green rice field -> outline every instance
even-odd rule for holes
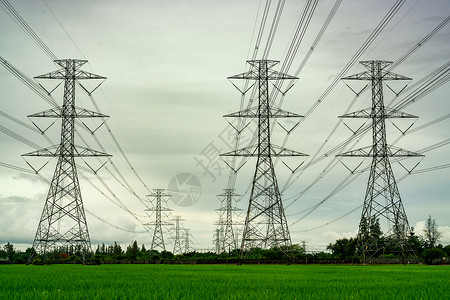
[[[27,266],[23,265],[0,265],[0,299],[450,299],[450,266],[394,265],[359,266],[343,265],[102,265],[94,266],[72,265]]]

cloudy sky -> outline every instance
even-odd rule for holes
[[[152,239],[141,224],[151,221],[145,216],[143,200],[154,188],[173,188],[177,179],[189,176],[201,191],[184,200],[175,195],[168,203],[174,214],[184,218],[184,227],[189,228],[196,248],[205,249],[213,247],[214,222],[218,220],[216,209],[221,206],[217,195],[227,186],[228,170],[217,154],[231,150],[233,130],[221,116],[239,110],[241,98],[239,92],[226,78],[246,71],[245,61],[251,58],[265,1],[175,1],[23,1],[10,1],[15,9],[58,58],[80,58],[89,60],[84,69],[108,78],[93,96],[101,112],[111,116],[107,123],[125,156],[104,126],[95,133],[105,151],[113,155],[112,163],[98,173],[101,179],[81,169],[80,179],[92,243],[130,243],[134,240],[149,245]],[[306,242],[309,250],[322,250],[337,238],[354,236],[357,231],[368,175],[365,171],[342,190],[328,197],[349,173],[340,162],[328,172],[327,166],[334,163],[334,153],[295,175],[278,160],[276,167],[293,243]],[[316,102],[367,39],[392,6],[395,1],[348,1],[344,0],[319,43],[314,49],[294,86],[284,97],[283,109],[304,115]],[[0,244],[11,242],[23,248],[31,246],[55,165],[53,159],[40,172],[42,177],[0,166]],[[32,126],[27,116],[51,107],[1,65],[0,70],[1,124],[1,163],[30,169],[20,155],[36,150],[4,133],[9,130],[44,148],[51,145],[48,140],[6,115]],[[405,3],[359,60],[398,60],[449,16],[450,5],[447,0],[413,1]],[[341,81],[332,91],[290,135],[285,147],[309,154],[305,166],[315,156],[320,157],[351,136],[351,132],[338,119],[351,104],[355,94]],[[449,168],[407,176],[406,171],[395,162],[393,166],[409,221],[419,235],[428,214],[435,218],[444,234],[441,242],[450,244]],[[11,18],[3,3],[0,12],[0,56],[31,78],[57,69],[56,65]],[[448,24],[393,71],[414,79],[405,90],[405,97],[413,84],[450,61],[450,28]],[[401,134],[389,121],[388,142],[415,152],[449,139],[449,118],[406,135],[397,141]],[[306,1],[286,1],[268,58],[283,61]],[[411,130],[450,114],[448,99],[450,87],[447,83],[403,110],[419,116]],[[311,47],[335,1],[320,0],[289,72],[294,74]],[[255,161],[250,159],[237,174],[236,194],[243,195],[236,207],[246,209]],[[415,171],[448,164],[449,145],[427,152]],[[370,106],[370,94],[366,92],[357,99],[350,112]],[[80,90],[77,94],[77,106],[95,109],[91,101]],[[261,44],[265,46],[276,5],[273,1]],[[56,123],[48,130],[48,138],[58,144],[60,123]],[[276,125],[272,142],[282,144],[285,140],[285,131]],[[99,146],[85,130],[78,129],[91,148],[99,150]],[[370,145],[370,134],[345,149]],[[386,89],[385,102],[402,100]],[[345,75],[361,72],[365,69],[356,63]],[[249,139],[256,128],[251,123],[242,135]],[[293,169],[303,161],[291,159],[284,162]],[[46,164],[46,158],[30,161],[34,166]],[[304,211],[322,201],[322,205],[306,215]],[[398,92],[406,83],[393,83],[391,87]],[[399,128],[408,128],[408,123],[392,120]],[[50,124],[48,120],[35,120],[42,128]],[[61,90],[56,90],[53,97],[61,103]],[[58,83],[46,81],[41,83],[47,87]],[[359,83],[347,82],[357,91]],[[348,166],[360,163],[353,161],[344,161]],[[360,168],[368,166],[371,161],[365,160]],[[348,121],[349,128],[360,127]],[[76,144],[85,144],[76,136]],[[338,122],[338,129],[329,136]],[[404,162],[413,166],[417,161]],[[261,48],[256,58],[263,56]]]

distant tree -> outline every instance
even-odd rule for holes
[[[174,256],[174,254],[168,251],[161,251],[160,256],[161,258],[166,259],[172,259]]]
[[[425,237],[426,248],[435,248],[442,235],[442,233],[438,231],[438,226],[434,218],[433,220],[429,214],[429,216],[425,222],[425,227],[423,231],[424,231]]]
[[[123,251],[120,245],[117,244],[117,242],[114,242],[114,246],[112,248],[112,253],[110,253],[116,256],[121,256],[123,253]]]
[[[137,256],[139,251],[139,249],[136,239],[131,245],[127,247],[126,255],[128,259],[136,259]]]
[[[436,262],[436,261],[441,262],[442,262],[442,258],[445,257],[443,250],[436,248],[433,248],[429,249],[425,249],[422,253],[422,258],[426,264],[432,264]]]
[[[327,250],[329,250],[332,252],[332,256],[338,258],[350,258],[354,256],[355,254],[357,244],[357,240],[353,238],[347,239],[348,238],[345,238],[341,239],[337,239],[335,243],[331,243],[327,246]]]
[[[422,253],[423,249],[423,244],[421,239],[415,234],[414,227],[411,227],[411,229],[408,236],[407,242],[410,248],[412,249],[419,255]]]
[[[6,253],[9,260],[12,261],[15,253],[15,250],[13,244],[11,244],[8,242],[9,243],[5,244],[3,248]]]
[[[372,217],[369,226],[369,234],[371,239],[380,239],[383,234],[379,221],[379,218]]]
[[[444,247],[443,250],[448,257],[450,257],[450,245],[448,245]]]

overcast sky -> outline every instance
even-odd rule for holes
[[[226,77],[244,72],[253,49],[262,11],[258,9],[261,1],[204,1],[45,1],[10,1],[15,9],[58,58],[81,58],[90,61],[83,69],[108,78],[93,96],[102,113],[112,116],[107,123],[127,157],[122,155],[104,126],[95,132],[105,150],[114,156],[112,161],[133,191],[128,191],[104,168],[98,173],[116,196],[112,196],[94,175],[80,170],[80,180],[92,244],[130,243],[134,240],[149,247],[151,238],[142,225],[150,220],[145,217],[144,206],[133,193],[144,199],[152,188],[168,188],[179,173],[193,175],[201,186],[201,195],[190,203],[179,203],[177,196],[167,203],[175,215],[183,216],[185,227],[190,229],[196,249],[213,248],[213,236],[220,200],[216,197],[227,185],[228,171],[216,154],[230,150],[230,136],[234,131],[221,116],[239,110],[240,95]],[[304,191],[332,161],[334,154],[305,171],[284,190],[290,171],[279,161],[276,170],[284,200],[293,243],[305,241],[310,250],[322,250],[337,238],[354,236],[357,231],[368,175],[367,171],[303,219],[302,211],[324,200],[349,173],[341,163],[294,201],[295,196]],[[392,6],[394,1],[354,1],[344,0],[323,37],[313,52],[294,87],[286,95],[282,108],[303,115],[313,105],[357,51]],[[48,189],[48,183],[34,175],[0,166],[0,244],[11,242],[23,248],[31,246]],[[450,4],[447,0],[415,1],[406,2],[360,60],[396,60],[413,47],[449,15]],[[435,218],[444,234],[441,242],[450,244],[449,168],[408,176],[398,164],[392,164],[409,221],[419,235],[428,214]],[[335,88],[289,137],[286,147],[314,156],[319,151],[321,156],[350,136],[351,132],[342,123],[320,151],[321,146],[353,99],[355,94],[341,81]],[[50,58],[28,37],[2,8],[0,14],[0,55],[31,78],[57,69]],[[412,78],[410,86],[450,60],[450,29],[448,25],[393,71]],[[0,83],[1,111],[31,125],[27,115],[48,109],[49,105],[1,66]],[[403,110],[419,116],[412,129],[449,114],[450,85],[446,84]],[[268,59],[284,60],[305,1],[287,1]],[[449,138],[450,119],[406,135],[395,145],[411,151],[418,151]],[[313,42],[335,1],[322,0],[319,4],[289,73],[294,73]],[[29,169],[20,155],[36,150],[0,132],[1,162]],[[236,205],[244,210],[248,205],[249,191],[256,160],[249,160],[239,172],[236,193],[244,196]],[[50,146],[49,140],[1,115],[0,125],[44,147]],[[416,170],[449,164],[447,145],[426,153]],[[351,111],[370,107],[370,94],[366,92],[358,98]],[[95,109],[88,97],[77,91],[77,106]],[[55,123],[47,133],[54,143],[58,143],[60,123]],[[282,127],[276,126],[272,141],[281,145],[285,136]],[[52,160],[40,173],[44,178],[51,179],[56,160]],[[402,134],[389,123],[388,144],[393,142]],[[101,150],[85,130],[79,129],[92,148]],[[371,145],[369,135],[347,149]],[[365,71],[361,65],[355,64],[346,75]],[[294,169],[302,160],[291,159],[285,163]],[[390,103],[395,95],[386,88],[385,102]],[[119,199],[135,216],[114,204]],[[391,88],[399,90],[407,83],[394,83]],[[144,182],[145,187],[127,163],[126,158]],[[248,137],[255,131],[251,124],[244,135]],[[61,91],[57,90],[53,96],[61,103]],[[93,187],[91,183],[99,187],[113,202]],[[348,213],[344,218],[313,230]],[[43,164],[47,161],[43,158],[32,163]],[[36,120],[41,126],[50,120]],[[371,160],[365,160],[361,167],[368,166]],[[348,82],[356,90],[359,83]],[[117,177],[112,165],[107,168]],[[398,126],[410,126],[399,121]],[[84,144],[76,137],[76,144]]]

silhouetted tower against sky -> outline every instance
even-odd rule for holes
[[[224,189],[224,193],[217,195],[222,203],[221,208],[217,209],[219,212],[219,220],[216,224],[223,230],[223,234],[220,240],[219,246],[217,250],[219,252],[230,252],[238,248],[238,246],[235,237],[235,232],[234,225],[238,224],[233,218],[233,214],[236,218],[236,212],[242,210],[235,207],[235,197],[241,196],[234,193],[234,189]]]
[[[75,122],[76,118],[108,117],[105,115],[79,108],[75,106],[75,85],[78,80],[93,79],[106,79],[105,77],[80,70],[81,66],[85,64],[86,60],[66,59],[54,61],[63,68],[50,73],[35,77],[41,79],[64,79],[64,93],[62,106],[28,116],[31,117],[62,118],[61,135],[61,141],[59,145],[54,146],[29,153],[23,156],[37,156],[58,157],[56,168],[50,186],[33,244],[34,249],[40,254],[45,256],[47,252],[60,248],[80,252],[84,256],[88,253],[92,253],[88,229],[75,162],[75,157],[111,156],[107,154],[86,148],[79,147],[74,145]]]
[[[190,232],[189,234],[190,229],[184,229],[184,245],[185,249],[184,253],[188,253],[191,252],[190,239]]]
[[[295,77],[272,70],[278,61],[261,59],[248,61],[251,67],[250,71],[237,75],[228,78],[233,79],[255,80],[258,88],[258,101],[257,106],[224,116],[227,117],[250,118],[258,118],[257,144],[222,154],[224,156],[236,156],[257,157],[256,169],[254,174],[250,199],[244,226],[241,247],[241,256],[246,251],[254,247],[269,248],[276,246],[287,248],[292,244],[274,168],[272,157],[295,156],[304,156],[305,154],[277,146],[271,144],[270,136],[272,131],[271,118],[301,117],[300,115],[288,112],[271,106],[269,96],[269,80],[298,79]]]
[[[183,252],[181,241],[180,230],[182,229],[180,225],[180,222],[184,220],[180,217],[182,216],[174,216],[174,217],[173,221],[175,222],[175,226],[174,228],[175,232],[174,241],[174,247],[173,254],[182,254]]]
[[[358,111],[341,116],[341,118],[372,118],[372,128],[373,146],[347,152],[338,156],[367,157],[373,157],[361,217],[358,236],[360,251],[364,258],[378,254],[386,246],[384,238],[388,238],[395,243],[394,247],[403,254],[413,254],[411,249],[406,243],[410,228],[391,166],[389,157],[410,157],[422,155],[395,147],[387,145],[385,121],[388,118],[418,118],[414,116],[384,106],[383,95],[383,81],[390,80],[411,80],[410,78],[387,71],[386,67],[392,62],[384,61],[362,61],[361,64],[369,70],[358,74],[341,78],[345,80],[370,80],[372,92],[372,108]],[[379,218],[387,219],[389,226],[381,236]]]
[[[154,213],[149,217],[154,217],[154,221],[152,221],[144,225],[149,225],[153,226],[153,235],[152,239],[151,250],[166,250],[165,245],[163,234],[163,226],[174,225],[167,221],[163,220],[163,214],[172,211],[166,205],[171,195],[164,193],[164,189],[154,189],[154,193],[146,196],[152,198],[151,201],[154,206],[149,208],[145,209],[145,211],[149,211]],[[166,214],[165,217],[169,217]]]

